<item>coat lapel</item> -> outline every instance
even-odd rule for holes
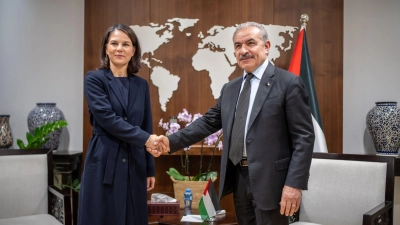
[[[109,80],[109,84],[115,95],[119,101],[126,113],[127,111],[126,104],[124,103],[124,99],[122,95],[121,91],[119,87],[118,82],[113,75],[111,71],[112,70],[108,70],[104,72]]]
[[[275,67],[270,63],[269,63],[261,79],[254,101],[253,105],[248,124],[248,130],[249,130],[260,111],[274,83],[274,79],[273,79]]]
[[[129,91],[128,106],[128,110],[131,110],[135,102],[137,96],[138,88],[139,88],[137,82],[137,77],[135,76],[131,76],[130,74],[129,79],[129,83],[130,81],[129,87]],[[144,97],[143,95],[142,97]]]

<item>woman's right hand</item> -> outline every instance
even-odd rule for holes
[[[170,144],[169,143],[166,145],[164,138],[168,140],[165,136],[159,136],[152,134],[147,141],[145,145],[148,152],[154,156],[154,157],[158,157],[164,152],[168,152],[169,150],[169,145],[168,147],[166,146]]]

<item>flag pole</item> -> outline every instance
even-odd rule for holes
[[[296,75],[301,77],[304,83],[304,86],[307,93],[311,113],[315,136],[314,147],[313,152],[328,152],[325,137],[323,131],[322,124],[322,120],[320,115],[318,101],[316,93],[309,55],[308,50],[306,34],[306,28],[309,18],[307,14],[302,14],[300,17],[301,26],[290,64],[288,70]]]

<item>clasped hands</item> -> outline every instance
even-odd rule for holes
[[[151,134],[147,142],[145,144],[147,151],[153,155],[154,157],[158,157],[163,153],[169,152],[170,151],[169,142],[168,138],[163,135],[158,136],[154,134]]]

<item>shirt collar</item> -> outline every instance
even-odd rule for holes
[[[269,63],[269,61],[270,60],[266,59],[263,64],[259,66],[256,70],[251,73],[260,80],[261,80],[263,74]],[[247,73],[245,70],[243,73],[243,80],[244,80]]]

